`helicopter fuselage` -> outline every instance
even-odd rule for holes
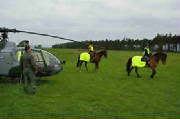
[[[0,52],[0,76],[16,77],[20,77],[22,73],[22,72],[20,69],[20,58],[23,54],[25,51],[24,52],[24,47],[16,47],[16,44],[13,42],[11,42],[7,41],[5,46]],[[48,52],[44,50],[32,48],[31,54],[33,55],[35,61],[38,68],[38,74],[37,72],[36,76],[48,76],[56,74],[62,71],[63,67],[62,68],[62,63],[60,62],[58,58],[55,57],[55,56]]]

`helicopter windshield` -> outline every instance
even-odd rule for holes
[[[44,67],[44,60],[43,60],[41,52],[33,51],[31,52],[34,58],[34,60],[35,60],[37,65],[43,67]]]
[[[50,53],[46,51],[42,51],[45,61],[47,65],[48,66],[53,65],[60,64],[60,62],[55,56]]]

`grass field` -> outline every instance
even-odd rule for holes
[[[22,84],[15,83],[11,81],[4,81],[8,79],[1,78],[0,89],[0,119],[17,118],[50,118],[73,119],[104,119],[102,118],[111,119],[142,119],[146,118],[153,119],[179,119],[180,105],[180,54],[168,53],[167,62],[165,66],[160,62],[157,68],[157,73],[153,79],[150,79],[151,72],[150,68],[142,68],[138,70],[142,78],[137,78],[133,69],[130,77],[127,76],[125,65],[128,58],[135,55],[141,55],[141,52],[131,51],[108,51],[108,59],[102,58],[99,71],[95,72],[93,64],[88,63],[89,72],[86,72],[85,67],[82,68],[82,72],[79,72],[76,67],[77,55],[78,50],[47,49],[61,60],[66,60],[66,63],[62,72],[56,75],[49,77],[41,78],[41,85],[37,87],[37,93],[34,95],[25,95]]]

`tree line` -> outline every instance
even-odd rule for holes
[[[152,39],[146,39],[148,38],[141,39],[123,38],[121,41],[120,39],[112,40],[108,39],[95,41],[90,41],[92,40],[87,41],[75,42],[71,42],[60,44],[56,44],[51,47],[54,48],[59,48],[80,49],[87,49],[90,42],[92,42],[96,50],[106,48],[104,49],[113,50],[143,50],[146,44],[149,43],[150,45],[150,49],[153,51],[161,51],[176,52],[180,52],[180,37],[179,35],[165,34],[158,34]]]

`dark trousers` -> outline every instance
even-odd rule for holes
[[[146,62],[150,60],[149,56],[145,55],[144,55],[141,60],[142,61],[146,61]]]
[[[89,51],[90,57],[90,61],[93,61],[94,53],[95,52]]]
[[[36,79],[35,74],[33,70],[29,68],[25,68],[23,71],[24,79],[24,89],[26,93],[35,93],[36,85]]]
[[[146,55],[144,55],[141,60],[142,61],[146,62],[146,67],[149,67],[149,63],[148,62],[150,61],[150,57]]]

